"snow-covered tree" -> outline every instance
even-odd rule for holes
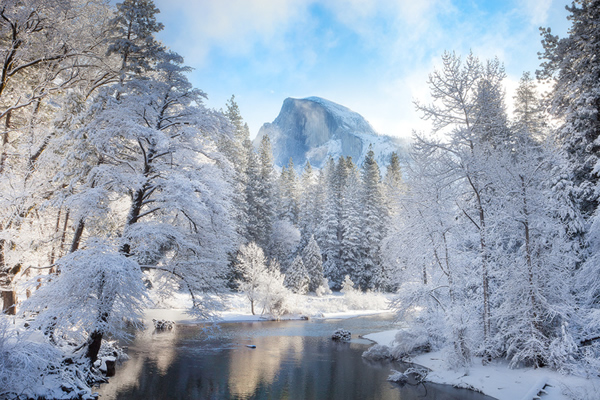
[[[301,235],[299,230],[287,219],[277,220],[273,225],[272,235],[270,239],[271,247],[271,257],[279,262],[283,271],[287,271],[288,267],[292,261],[294,254],[296,254],[301,242]]]
[[[271,239],[273,224],[276,217],[276,182],[275,173],[273,165],[273,156],[269,137],[266,135],[262,138],[257,155],[250,142],[247,148],[248,160],[248,168],[247,170],[248,182],[246,189],[246,195],[248,211],[248,240],[254,241],[263,248],[270,254]]]
[[[297,175],[294,168],[293,160],[290,158],[287,168],[283,168],[281,174],[279,184],[280,199],[281,203],[279,212],[280,218],[285,218],[295,225],[298,225],[299,213],[299,204],[300,200]]]
[[[338,284],[342,282],[342,276],[349,274],[356,280],[361,276],[363,264],[363,258],[364,254],[362,253],[364,233],[363,231],[362,218],[363,205],[361,202],[361,189],[362,185],[360,173],[358,169],[349,157],[346,161],[347,165],[347,171],[346,186],[342,189],[341,210],[341,217],[342,237],[340,245],[341,255],[341,265],[336,274],[331,276],[332,280]]]
[[[306,241],[315,231],[320,220],[319,216],[322,209],[318,205],[321,195],[317,189],[317,178],[309,161],[307,161],[303,170],[300,181],[300,195],[299,218],[299,227],[302,237]]]
[[[547,121],[548,117],[545,113],[541,99],[538,96],[535,82],[529,72],[525,72],[519,82],[516,93],[514,97],[514,109],[513,111],[514,121],[512,129],[518,132],[528,132],[532,138],[538,141],[543,141],[547,134],[547,129],[548,125]]]
[[[592,216],[598,207],[598,164],[600,125],[600,61],[597,56],[600,50],[600,27],[598,23],[600,19],[598,0],[575,0],[572,5],[566,7],[569,13],[568,19],[572,22],[567,37],[561,38],[551,34],[550,28],[542,29],[542,44],[544,48],[542,70],[537,72],[539,77],[549,79],[554,86],[550,96],[550,112],[563,121],[557,133],[561,146],[567,155],[569,163],[567,169],[568,175],[568,189],[579,204],[582,212],[586,217]]]
[[[141,269],[136,261],[118,251],[118,246],[114,243],[92,242],[84,249],[70,254],[59,261],[59,277],[49,276],[49,282],[40,289],[25,305],[26,310],[40,313],[32,324],[43,331],[50,331],[52,337],[59,337],[65,340],[72,340],[76,343],[87,340],[87,346],[83,347],[86,357],[95,362],[104,335],[109,334],[117,338],[126,336],[125,329],[126,325],[142,326],[143,307],[147,302],[146,288],[143,282]],[[61,298],[61,302],[56,302],[57,296]]]
[[[234,96],[227,101],[225,115],[233,126],[233,135],[222,135],[218,144],[220,151],[225,155],[232,165],[235,171],[231,181],[235,217],[236,229],[240,237],[244,238],[248,236],[247,230],[248,222],[248,204],[246,200],[246,187],[248,184],[248,155],[247,146],[251,146],[248,126],[244,122]]]
[[[252,315],[256,313],[255,304],[262,308],[262,313],[267,312],[273,316],[277,317],[286,311],[285,304],[286,298],[289,294],[284,285],[284,277],[277,262],[272,260],[267,266],[267,261],[263,251],[256,243],[252,242],[246,245],[242,245],[238,254],[238,267],[241,272],[242,279],[238,282],[240,290],[243,291],[250,302]]]
[[[323,267],[321,251],[316,241],[312,235],[307,245],[302,252],[302,259],[310,280],[308,288],[309,291],[314,292],[322,283],[324,278],[323,273]]]
[[[261,282],[267,274],[267,261],[263,251],[254,241],[246,245],[242,245],[238,254],[238,267],[241,272],[242,279],[238,282],[239,288],[243,291],[250,302],[251,310],[252,314],[255,315],[255,304],[260,296],[260,288]]]
[[[104,1],[65,0],[55,3],[36,0],[3,3],[0,12],[0,57],[2,66],[0,75],[0,185],[0,281],[4,310],[12,314],[16,311],[16,282],[21,279],[22,265],[44,267],[49,263],[47,257],[56,241],[42,236],[50,229],[50,219],[57,220],[57,210],[47,203],[56,190],[51,177],[53,164],[44,164],[48,159],[42,160],[49,143],[55,138],[62,115],[68,114],[68,94],[86,92],[97,74],[110,74],[110,62],[99,61],[106,49],[104,42],[109,8]]]
[[[285,286],[287,287],[295,293],[302,294],[307,293],[309,288],[310,278],[302,260],[301,256],[297,255],[294,260],[290,266],[287,270],[285,277]]]
[[[339,238],[340,240],[338,205],[339,196],[336,188],[335,165],[333,158],[329,158],[326,165],[320,170],[318,185],[320,193],[316,199],[315,205],[321,212],[316,234],[316,238],[322,250],[324,262],[323,268],[325,275],[334,285],[342,267],[340,257]]]
[[[259,286],[259,292],[258,305],[262,307],[261,315],[265,313],[269,314],[270,316],[278,319],[282,315],[289,311],[286,302],[290,295],[290,292],[284,284],[285,276],[281,273],[281,269],[277,261],[271,260],[267,269],[266,274],[263,275]]]
[[[362,194],[361,198],[362,208],[362,218],[360,226],[362,230],[361,269],[355,273],[355,283],[363,290],[371,289],[378,287],[385,286],[385,278],[381,276],[380,246],[385,233],[387,218],[387,210],[384,189],[381,182],[381,177],[379,167],[375,159],[375,152],[370,148],[363,163],[362,170]]]

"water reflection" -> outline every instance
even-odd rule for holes
[[[367,341],[354,339],[351,343],[336,343],[328,338],[338,326],[351,330],[354,335],[367,333],[390,324],[389,320],[363,319],[341,321],[304,321],[222,324],[218,335],[208,335],[198,327],[180,325],[174,331],[157,334],[146,332],[139,335],[130,347],[131,360],[120,366],[115,377],[98,389],[102,399],[369,399],[393,400],[398,399],[487,399],[479,394],[436,385],[399,387],[386,381],[390,368],[403,368],[393,363],[370,363],[361,358],[361,354],[369,346]],[[256,345],[255,349],[247,348],[248,344]]]

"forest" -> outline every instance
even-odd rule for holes
[[[3,304],[0,322],[0,396],[27,398],[41,393],[22,391],[53,381],[73,398],[85,396],[91,385],[104,379],[95,362],[108,348],[106,339],[125,338],[132,327],[140,329],[150,290],[190,294],[195,317],[209,319],[224,307],[220,294],[236,291],[245,293],[255,314],[255,301],[275,317],[286,312],[284,298],[290,293],[319,295],[345,288],[394,293],[393,310],[410,324],[403,337],[403,350],[451,348],[456,366],[469,365],[474,357],[509,360],[511,367],[548,367],[567,373],[597,376],[600,372],[600,223],[598,219],[600,159],[600,1],[577,0],[567,8],[571,24],[567,37],[554,36],[549,28],[541,28],[540,70],[523,74],[514,98],[506,98],[502,61],[446,52],[428,78],[432,103],[415,102],[416,110],[434,126],[432,132],[414,132],[408,160],[393,155],[386,166],[379,166],[372,150],[364,160],[331,159],[319,170],[307,165],[275,168],[268,135],[256,149],[233,95],[221,111],[204,106],[207,94],[189,83],[183,57],[165,47],[154,36],[165,27],[157,19],[159,11],[151,0],[126,0],[114,6],[102,0],[7,0],[0,4],[0,283]]]

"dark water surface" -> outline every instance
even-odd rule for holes
[[[130,360],[117,367],[117,375],[96,390],[101,394],[101,400],[118,399],[285,399],[395,400],[425,399],[434,400],[485,400],[491,398],[471,391],[433,384],[400,386],[386,381],[391,369],[404,370],[404,365],[388,362],[368,362],[360,356],[372,343],[357,336],[393,328],[391,316],[379,316],[339,320],[328,320],[224,323],[219,325],[219,331],[209,332],[197,326],[178,325],[175,330],[166,332],[144,332],[139,334],[129,347]],[[351,343],[337,343],[329,338],[338,327],[352,331]],[[257,346],[253,349],[245,346],[250,344]]]

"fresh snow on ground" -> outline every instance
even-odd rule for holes
[[[483,366],[481,358],[474,358],[472,366],[467,369],[453,370],[448,367],[448,361],[444,351],[437,351],[413,356],[406,361],[426,367],[432,371],[427,374],[426,380],[434,383],[447,384],[457,387],[470,388],[501,400],[527,400],[536,399],[542,388],[546,391],[540,399],[545,400],[592,400],[600,398],[600,378],[586,378],[570,375],[565,375],[547,368],[528,368],[510,369],[507,362],[496,360],[487,365]],[[363,337],[382,345],[393,346],[398,330],[390,330],[367,335]]]
[[[329,295],[317,296],[313,294],[303,295],[293,295],[288,300],[290,312],[278,318],[282,320],[312,318],[341,319],[389,312],[388,306],[391,295],[378,293],[369,293],[351,292],[346,294],[334,293]],[[201,322],[188,315],[187,310],[191,305],[191,301],[186,294],[182,293],[168,300],[156,301],[156,308],[147,309],[145,317],[147,320],[158,319],[170,320],[180,324]],[[217,314],[217,320],[223,322],[258,321],[272,319],[269,315],[261,314],[259,308],[256,315],[251,314],[249,302],[244,293],[232,293],[223,296],[225,309]]]

